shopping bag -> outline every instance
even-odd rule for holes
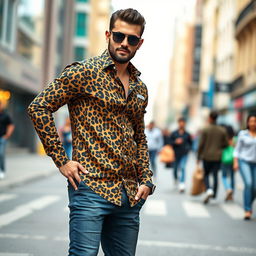
[[[164,145],[159,154],[159,158],[160,162],[167,163],[171,163],[175,161],[175,154],[173,148],[169,145]]]
[[[191,195],[198,195],[204,192],[205,191],[204,178],[204,171],[198,166],[197,166],[193,174],[192,178],[192,182]]]

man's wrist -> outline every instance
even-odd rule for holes
[[[146,183],[141,185],[144,185],[150,188],[151,189],[149,195],[152,195],[154,192],[156,187],[153,183],[149,182]]]

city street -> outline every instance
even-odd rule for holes
[[[223,203],[224,193],[221,185],[217,202],[205,206],[201,203],[202,197],[189,197],[190,179],[191,172],[194,168],[194,160],[191,156],[187,168],[187,193],[179,194],[175,189],[172,182],[170,170],[165,170],[160,163],[158,170],[157,189],[155,195],[149,198],[142,211],[141,220],[141,228],[137,251],[137,256],[158,256],[201,255],[228,256],[235,255],[239,256],[256,255],[256,246],[255,242],[256,230],[256,218],[249,222],[243,221],[243,211],[241,205],[241,182],[238,178],[238,187],[234,203]],[[0,256],[43,256],[47,255],[54,256],[60,256],[67,255],[68,241],[68,216],[66,186],[65,179],[57,173],[51,176],[0,192]]]

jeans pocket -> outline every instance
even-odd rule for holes
[[[146,200],[142,198],[141,198],[138,203],[138,206],[141,207],[145,204]]]

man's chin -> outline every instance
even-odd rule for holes
[[[119,57],[119,56],[115,58],[115,61],[120,64],[124,64],[129,62],[130,60],[130,58],[124,57],[126,58],[122,57]]]

